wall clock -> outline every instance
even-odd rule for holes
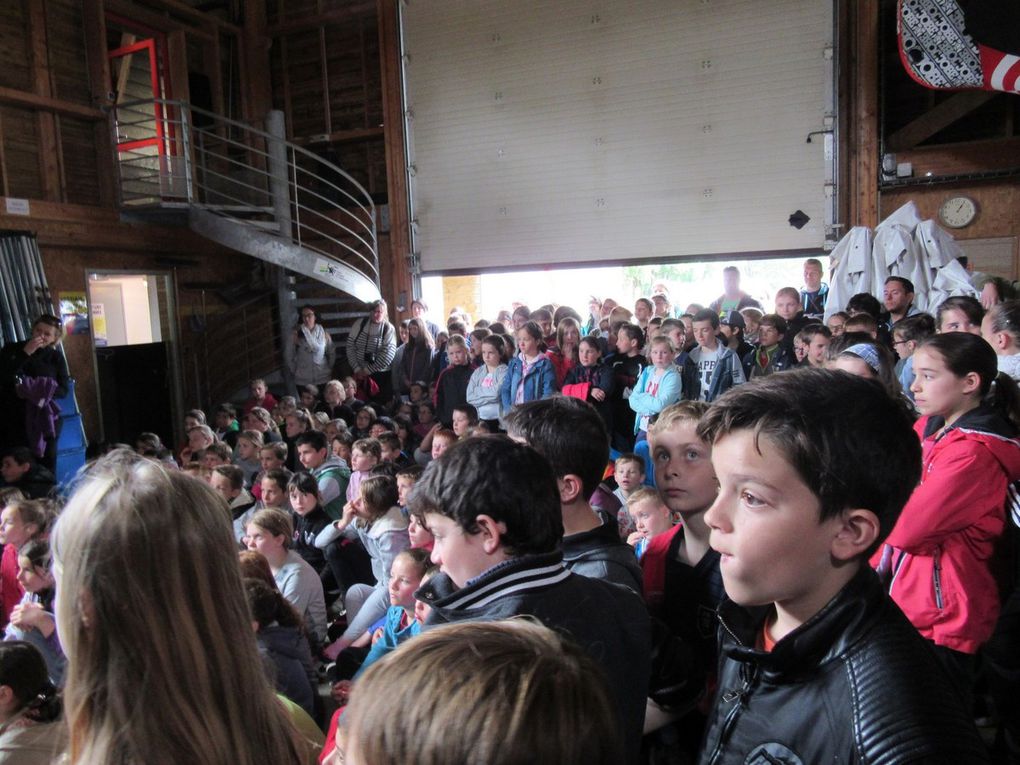
[[[968,196],[954,196],[945,200],[940,207],[938,213],[940,221],[945,225],[952,228],[962,228],[972,224],[977,214],[977,203]]]

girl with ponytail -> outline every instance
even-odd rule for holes
[[[922,441],[923,467],[921,480],[881,549],[872,560],[890,581],[890,594],[922,635],[934,644],[937,653],[964,695],[969,695],[973,681],[973,656],[992,634],[1000,609],[999,591],[991,567],[992,552],[1005,530],[1007,489],[1020,477],[1020,393],[1011,377],[998,372],[995,351],[978,335],[956,332],[932,336],[919,345],[913,357],[916,378],[911,387],[921,417],[914,427]]]
[[[66,746],[67,733],[62,722],[57,722],[61,712],[61,703],[56,689],[48,678],[47,667],[43,657],[33,645],[22,641],[0,642],[0,765],[49,765],[56,760]]]

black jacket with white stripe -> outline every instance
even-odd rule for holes
[[[561,553],[521,556],[498,564],[458,590],[446,574],[433,576],[415,593],[415,597],[433,607],[425,626],[463,621],[497,620],[522,615],[532,616],[547,626],[571,637],[604,668],[610,694],[616,705],[625,737],[624,745],[630,762],[638,759],[650,675],[651,635],[649,618],[644,603],[638,595],[625,587],[575,574],[564,568]]]

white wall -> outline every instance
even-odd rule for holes
[[[648,258],[668,259],[712,254],[821,249],[824,240],[825,164],[822,139],[806,144],[807,133],[822,128],[832,3],[815,0],[554,0],[530,3],[499,0],[412,0],[401,5],[406,43],[412,214],[417,221],[415,244],[427,272]],[[788,216],[799,208],[812,218],[800,231],[788,225]]]

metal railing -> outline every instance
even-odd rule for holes
[[[378,248],[375,209],[370,195],[353,177],[329,161],[284,139],[281,121],[271,133],[195,107],[183,101],[158,99],[118,104],[115,108],[116,144],[118,155],[122,206],[127,209],[198,207],[292,242],[327,259],[339,260],[379,286]]]

